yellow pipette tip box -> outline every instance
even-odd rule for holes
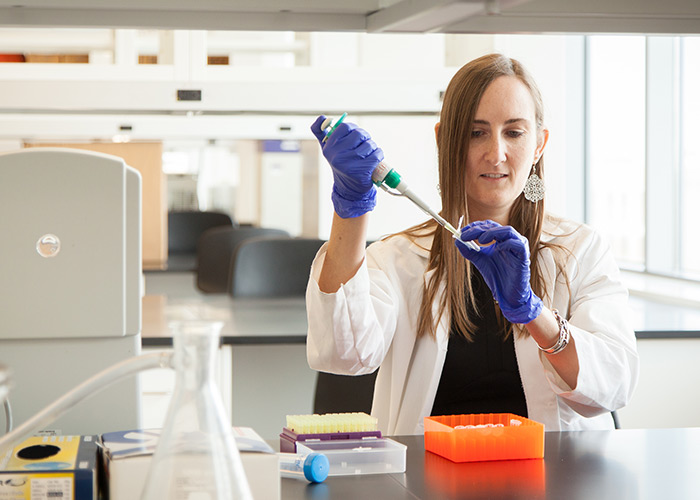
[[[352,413],[336,413],[305,415],[286,415],[286,425],[280,435],[280,451],[284,452],[295,453],[297,449],[297,443],[312,440],[334,440],[332,441],[371,438],[381,438],[382,435],[378,428],[378,423],[377,419],[363,412],[356,412]]]

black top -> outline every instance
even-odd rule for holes
[[[492,294],[479,272],[472,267],[472,282],[477,306],[481,313],[478,317],[470,308],[469,314],[477,329],[472,335],[472,342],[456,331],[454,324],[451,329],[445,362],[431,414],[436,415],[452,415],[482,413],[512,413],[524,417],[528,416],[526,402],[515,354],[513,335],[504,340],[504,320],[499,324]]]

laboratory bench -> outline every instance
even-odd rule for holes
[[[282,479],[281,490],[283,500],[355,499],[362,498],[446,500],[450,499],[533,500],[557,499],[578,500],[671,499],[676,500],[697,499],[700,491],[700,428],[669,429],[545,432],[544,459],[510,460],[486,462],[456,463],[425,450],[423,435],[392,437],[407,446],[405,473],[330,477],[323,483],[313,484],[291,479]]]

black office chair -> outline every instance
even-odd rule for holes
[[[168,213],[168,270],[175,271],[194,271],[196,267],[196,259],[197,245],[199,238],[204,231],[213,227],[223,226],[232,227],[237,225],[228,214],[214,211],[174,211]]]
[[[370,413],[371,411],[375,380],[377,372],[356,376],[349,376],[318,372],[317,376],[313,408],[314,413],[320,414],[331,413],[361,412]]]
[[[291,236],[286,231],[279,229],[246,226],[234,227],[221,226],[212,228],[203,232],[199,239],[197,246],[197,278],[196,283],[198,288],[205,293],[226,293],[229,289],[230,270],[234,253],[239,244],[248,239],[259,237],[271,237],[282,238]]]
[[[229,292],[232,297],[263,297],[304,296],[313,259],[325,240],[306,238],[253,238],[244,241],[238,246],[234,254],[231,269],[230,287]]]

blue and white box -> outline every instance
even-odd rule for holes
[[[102,435],[103,454],[102,458],[110,500],[132,500],[139,497],[145,484],[153,453],[157,445],[161,429],[146,429],[106,433]],[[254,498],[279,500],[281,495],[279,460],[275,452],[253,429],[246,427],[233,427],[233,431],[247,478]]]

